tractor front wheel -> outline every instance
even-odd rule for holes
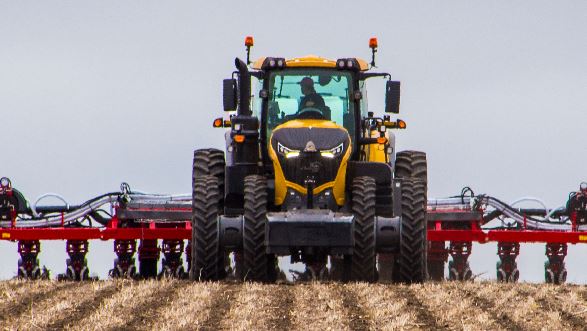
[[[218,185],[218,178],[211,175],[195,177],[193,181],[192,228],[191,262],[190,279],[202,281],[211,280],[216,280],[220,278],[224,265],[219,252],[218,227],[219,202],[220,196]]]
[[[275,281],[276,269],[276,259],[274,255],[266,253],[265,240],[265,230],[267,222],[267,216],[266,218],[268,200],[267,195],[267,178],[257,175],[248,175],[244,181],[244,229],[243,233],[242,276],[244,281],[270,282]]]
[[[354,179],[352,185],[352,210],[354,217],[354,247],[351,266],[351,280],[360,281],[374,282],[377,278],[376,264],[375,229],[375,196],[376,185],[375,181],[372,177],[362,176]]]
[[[407,283],[420,283],[425,281],[427,277],[427,239],[426,216],[426,182],[415,179],[404,179],[402,182],[402,215],[401,220],[399,265],[399,273],[398,277],[399,281]]]

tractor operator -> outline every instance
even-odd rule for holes
[[[325,106],[325,102],[323,98],[315,91],[314,87],[314,83],[311,77],[304,77],[299,83],[301,87],[301,91],[304,96],[302,98],[299,107],[298,113],[305,108],[314,108],[323,111]]]

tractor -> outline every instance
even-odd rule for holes
[[[193,161],[193,186],[190,279],[199,281],[220,280],[232,275],[244,281],[273,282],[281,275],[276,258],[289,255],[292,263],[304,263],[306,269],[298,276],[303,279],[324,279],[346,281],[419,283],[427,279],[427,238],[426,217],[427,195],[427,162],[425,153],[416,151],[396,152],[394,130],[407,128],[402,119],[392,120],[390,114],[399,114],[400,82],[391,80],[391,74],[373,71],[378,39],[370,38],[371,63],[358,58],[328,59],[312,55],[296,58],[265,57],[253,62],[249,57],[254,38],[247,36],[245,43],[247,54],[246,62],[236,58],[232,77],[223,81],[223,108],[231,117],[214,119],[213,127],[226,128],[225,136],[226,151],[211,148],[195,150]],[[385,116],[376,117],[367,107],[366,80],[385,79]]]

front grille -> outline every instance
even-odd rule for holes
[[[341,163],[342,155],[335,158],[330,158],[322,157],[319,153],[313,152],[315,153],[301,153],[298,157],[288,158],[279,155],[279,160],[286,180],[290,181],[305,187],[305,183],[306,179],[311,178],[315,181],[315,187],[335,180],[339,168]]]

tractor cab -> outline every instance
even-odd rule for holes
[[[355,131],[355,100],[353,100],[353,92],[359,88],[356,86],[353,71],[336,69],[336,61],[311,55],[304,57],[287,60],[268,58],[260,59],[253,64],[252,69],[266,70],[265,79],[259,82],[259,95],[266,95],[265,101],[259,105],[258,109],[266,115],[265,137],[269,137],[274,128],[288,121],[310,119],[331,121],[346,129],[353,136]],[[285,66],[272,68],[269,63],[277,63],[282,60]]]

